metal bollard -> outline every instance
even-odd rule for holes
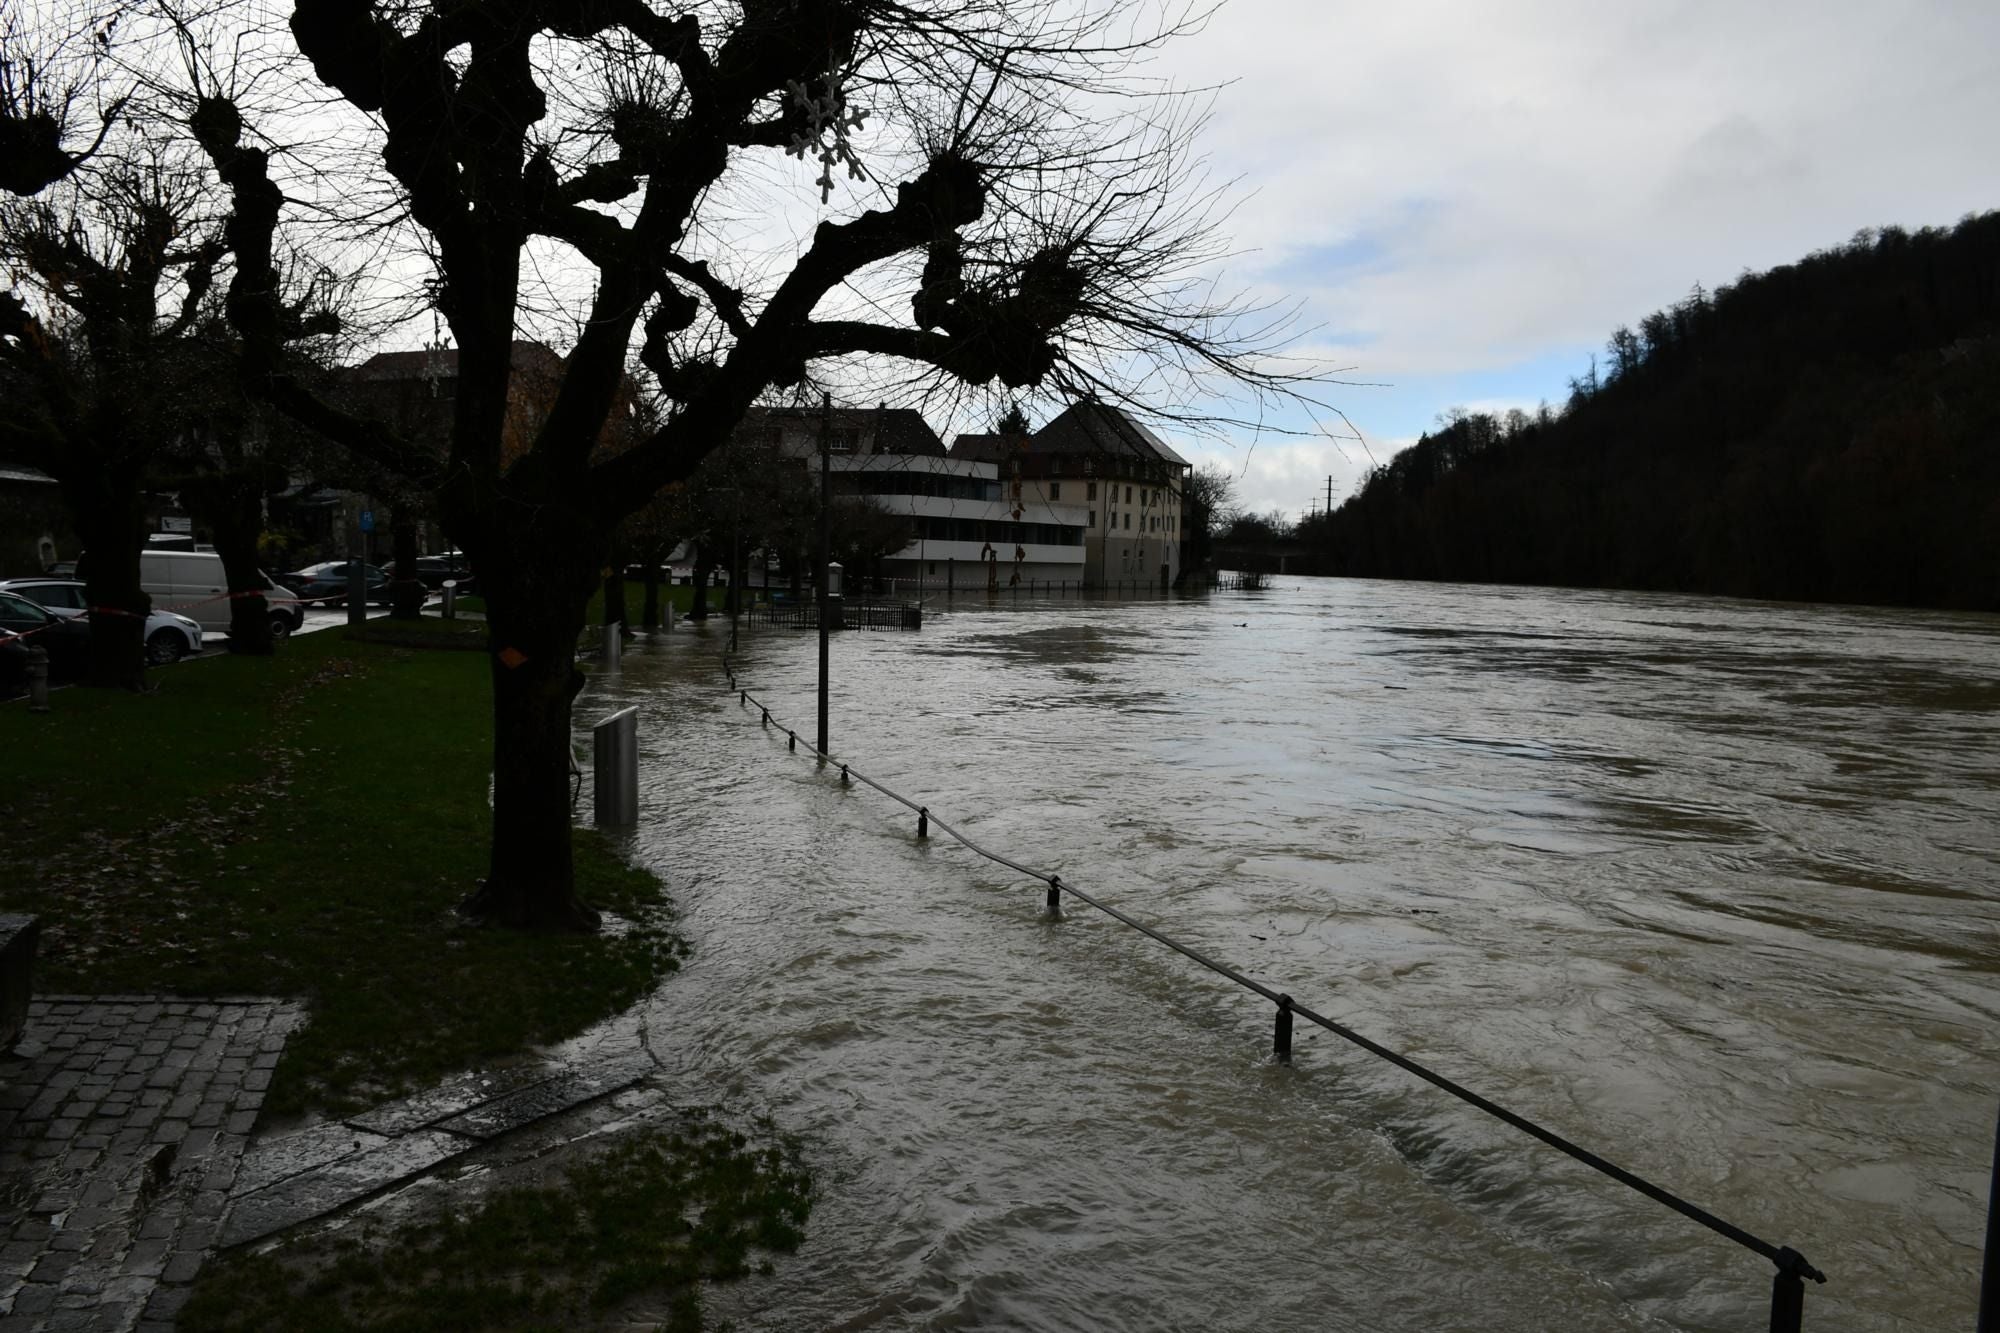
[[[622,651],[622,626],[617,622],[607,622],[603,627],[601,658],[604,666],[613,667],[619,664]]]
[[[672,631],[675,626],[675,620],[676,614],[674,605],[670,602],[666,605],[665,612],[664,628],[668,631]]]
[[[636,824],[638,811],[638,782],[636,726],[638,708],[626,708],[603,719],[593,726],[594,798],[594,821],[600,826],[628,826]]]
[[[788,733],[789,739],[788,750],[792,752],[796,752],[797,737],[795,731]]]
[[[442,601],[441,614],[444,619],[455,619],[455,605],[457,593],[457,584],[455,580],[447,579],[441,584]]]
[[[1292,1000],[1288,994],[1280,994],[1278,1004],[1274,1035],[1274,1055],[1279,1063],[1290,1065],[1292,1056],[1293,1023]]]
[[[29,694],[28,711],[32,713],[47,713],[51,711],[48,701],[49,656],[46,647],[40,644],[32,644],[27,651],[27,679]]]
[[[1047,911],[1052,916],[1060,916],[1060,875],[1050,875],[1046,900]]]
[[[920,840],[928,838],[928,824],[929,824],[927,807],[920,809],[917,830],[917,836]]]

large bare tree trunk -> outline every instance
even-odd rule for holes
[[[573,595],[566,606],[547,598],[530,600],[503,574],[497,578],[481,569],[491,629],[493,706],[493,799],[492,838],[488,878],[465,905],[468,912],[509,926],[548,931],[593,931],[599,924],[598,913],[576,895],[571,846],[572,703],[585,681],[574,665],[575,642],[583,626],[583,597]]]
[[[144,519],[137,485],[104,485],[86,504],[70,499],[85,549],[84,575],[91,627],[85,685],[138,691],[144,688],[144,644],[146,619],[151,610],[151,598],[142,588],[140,557],[144,544]]]
[[[657,629],[661,622],[659,565],[657,561],[649,561],[645,567],[642,624],[647,630]]]
[[[709,579],[714,566],[708,554],[706,542],[697,545],[694,558],[692,601],[688,616],[690,620],[705,621],[709,613],[707,593]]]
[[[614,551],[604,582],[604,620],[606,624],[617,623],[621,628],[621,633],[629,633],[628,614],[624,573],[624,557],[622,552]]]
[[[227,647],[231,654],[268,656],[274,654],[274,640],[258,557],[257,542],[262,530],[261,481],[257,476],[233,473],[195,480],[182,488],[183,502],[209,527],[224,568],[225,584],[230,596],[230,624]]]
[[[396,580],[390,585],[391,619],[419,620],[426,595],[426,587],[416,573],[417,551],[417,518],[406,505],[398,505],[395,511],[392,527]]]

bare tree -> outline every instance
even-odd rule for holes
[[[0,453],[41,469],[58,481],[85,545],[87,597],[94,611],[87,683],[136,689],[142,684],[144,623],[151,603],[141,586],[140,553],[144,543],[143,492],[148,473],[166,445],[187,431],[205,408],[192,335],[225,253],[219,217],[209,212],[215,187],[199,154],[134,139],[125,152],[104,156],[33,197],[0,202],[0,259],[17,274],[17,290],[0,294],[0,392],[10,407],[0,418]]]
[[[101,13],[64,4],[45,9],[33,0],[12,0],[0,14],[0,191],[28,197],[69,176],[100,150],[126,106],[129,94],[108,92],[105,75],[117,73],[109,61],[119,17],[114,7]]]
[[[592,929],[598,916],[574,893],[567,775],[577,635],[618,521],[697,467],[769,387],[799,385],[819,363],[914,366],[911,382],[1114,395],[1134,384],[1188,398],[1216,374],[1259,390],[1284,390],[1270,326],[1247,327],[1213,297],[1214,203],[1193,182],[1189,116],[1174,102],[1149,100],[1138,66],[1163,39],[1195,29],[1199,14],[1169,14],[1150,26],[1127,5],[1085,10],[1003,0],[689,0],[661,12],[637,0],[493,0],[475,5],[373,0],[296,0],[289,11],[298,80],[317,79],[361,116],[345,122],[365,152],[325,168],[365,167],[348,196],[397,199],[434,270],[434,302],[457,342],[460,375],[449,459],[429,474],[446,528],[473,559],[489,604],[494,700],[494,821],[489,874],[467,909],[535,929]],[[315,395],[286,360],[271,260],[273,237],[290,216],[280,179],[312,158],[313,144],[259,139],[260,107],[215,92],[191,120],[233,194],[231,318],[245,339],[249,381],[281,407],[367,459],[421,472],[424,462],[394,431]],[[561,390],[525,451],[503,448],[512,343],[541,293],[576,310]],[[597,448],[631,352],[655,375],[668,407],[657,428],[620,453]],[[805,158],[818,219],[794,241],[768,226],[777,197],[805,182],[785,156]],[[573,275],[537,285],[547,263]]]

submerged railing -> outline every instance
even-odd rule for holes
[[[926,839],[932,824],[977,855],[1047,885],[1046,910],[1059,914],[1063,895],[1079,900],[1275,1005],[1273,1054],[1280,1063],[1290,1063],[1294,1019],[1305,1020],[1382,1059],[1771,1262],[1774,1268],[1769,1327],[1772,1333],[1801,1333],[1805,1279],[1824,1285],[1827,1277],[1794,1249],[1769,1242],[1540,1125],[1493,1102],[1441,1074],[1295,1002],[1290,995],[1274,989],[1140,921],[1068,883],[1055,873],[1039,870],[983,846],[931,812],[928,807],[889,788],[827,752],[814,752],[815,760],[838,766],[842,784],[858,781],[914,812],[918,817],[916,837]],[[775,719],[769,707],[739,686],[729,658],[725,654],[723,667],[742,707],[758,709],[764,728],[774,727],[787,736],[789,751],[798,751],[798,733]]]

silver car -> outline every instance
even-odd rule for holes
[[[149,665],[166,665],[202,651],[203,632],[199,624],[186,616],[164,611],[154,611],[149,615],[145,628],[146,659]],[[56,616],[69,619],[85,614],[89,609],[83,581],[41,577],[0,580],[0,590],[15,593],[39,604]]]

